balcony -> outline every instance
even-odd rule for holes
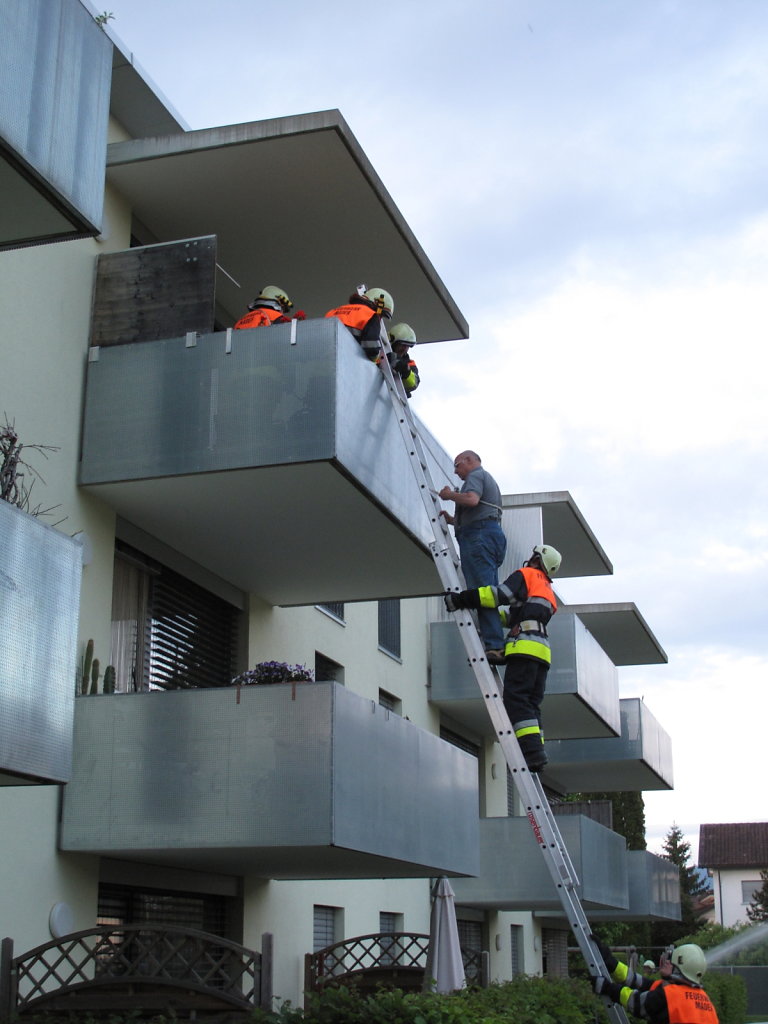
[[[477,768],[474,758],[376,704],[331,682],[81,697],[76,701],[73,778],[64,794],[60,848],[122,859],[278,879],[408,877],[473,874],[478,868]]]
[[[365,358],[357,342],[337,320],[323,318],[252,331],[223,332],[92,347],[87,377],[80,483],[127,520],[233,584],[275,606],[417,596],[443,591],[429,549],[431,530],[380,370]]]
[[[67,782],[71,775],[73,714],[82,550],[79,544],[5,501],[0,501],[0,598],[5,626],[0,633],[0,785]]]
[[[554,616],[549,627],[554,652],[542,712],[547,740],[618,735],[620,728],[617,673],[614,665],[577,617],[565,611]],[[431,703],[481,735],[492,736],[493,728],[475,678],[469,667],[457,627],[453,622],[431,623]]]
[[[547,739],[546,749],[550,762],[546,775],[547,782],[557,789],[572,792],[636,791],[672,789],[673,783],[671,740],[642,701],[634,698],[620,700],[621,735],[606,738],[564,739]]]
[[[4,198],[0,226],[0,249],[98,234],[101,228],[112,56],[112,43],[79,0],[66,0],[57,4],[31,3],[27,0],[5,0],[0,38],[0,193]]]
[[[676,865],[665,858],[646,851],[627,851],[629,905],[628,909],[599,915],[602,920],[618,919],[622,921],[655,919],[680,920],[681,916],[679,878],[679,871]]]
[[[477,877],[456,879],[452,882],[457,904],[481,909],[561,911],[560,899],[527,817],[483,818],[480,823],[480,865]],[[558,818],[559,828],[579,880],[576,891],[587,913],[598,911],[627,908],[629,903],[626,844],[621,836],[584,816]]]

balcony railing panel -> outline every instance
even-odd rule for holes
[[[64,795],[61,848],[135,860],[249,873],[271,878],[414,877],[469,873],[477,869],[477,763],[468,755],[378,705],[330,682],[83,697],[76,702],[74,776]]]
[[[634,791],[666,789],[672,788],[673,780],[671,740],[641,699],[629,698],[620,700],[621,729],[620,736],[603,738],[548,740],[547,750],[550,761],[549,771],[558,779],[567,779],[570,792]]]
[[[551,622],[549,631],[552,638],[553,658],[542,708],[545,732],[548,739],[615,735],[620,729],[617,674],[615,668],[591,635],[575,617],[565,611],[557,614]],[[493,731],[482,696],[467,662],[465,651],[455,622],[440,622],[431,624],[432,660],[430,699],[434,704],[483,734],[491,735]]]
[[[528,817],[484,818],[480,823],[480,867],[477,877],[456,879],[452,884],[458,904],[487,909],[561,911],[560,899],[544,859],[539,850]],[[558,818],[558,824],[579,880],[576,890],[587,912],[601,908],[624,909],[629,903],[626,850],[625,839],[584,816]]]
[[[125,518],[232,583],[277,605],[414,596],[442,590],[428,547],[432,535],[382,375],[339,321],[322,319],[253,330],[94,348],[88,374],[80,479]]]
[[[667,859],[649,852],[637,850],[627,852],[629,899],[629,906],[626,911],[600,915],[604,919],[616,918],[622,920],[646,920],[650,918],[680,920],[681,915],[679,871],[676,865]]]
[[[0,501],[0,599],[3,627],[0,631],[0,784],[20,784],[24,782],[67,782],[71,774],[74,693],[82,550],[75,541],[4,501]]]
[[[98,233],[101,227],[112,55],[112,44],[79,0],[51,3],[47,0],[5,0],[0,17],[0,191],[3,196],[3,215],[0,224],[0,248]]]

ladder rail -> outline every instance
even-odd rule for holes
[[[487,661],[474,618],[468,610],[453,613],[468,660],[485,702],[486,708],[519,796],[559,897],[568,922],[591,975],[610,977],[600,952],[590,937],[591,929],[577,892],[579,880],[538,775],[529,771],[503,703],[498,673]],[[440,516],[441,504],[430,471],[425,450],[401,379],[394,374],[386,354],[392,350],[383,324],[381,338],[382,357],[379,362],[433,534],[431,549],[437,572],[446,591],[464,590],[459,557],[444,517]],[[610,1019],[616,1024],[628,1024],[624,1007],[605,999]]]

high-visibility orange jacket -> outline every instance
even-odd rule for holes
[[[510,612],[502,614],[502,623],[512,629],[504,647],[506,657],[521,656],[535,659],[551,664],[551,651],[546,629],[546,625],[557,610],[557,602],[550,583],[545,573],[536,568],[525,566],[512,573],[501,585],[481,587],[478,591],[480,607],[497,608],[508,604]]]
[[[680,978],[651,980],[639,975],[619,961],[611,975],[617,982],[604,984],[602,992],[621,1004],[634,1016],[648,1019],[653,1024],[718,1024],[718,1015],[704,988],[689,984]]]
[[[376,314],[376,312],[370,305],[360,304],[347,304],[328,311],[325,315],[326,318],[335,317],[343,323],[353,332],[362,332]]]
[[[268,326],[277,322],[288,322],[288,318],[281,312],[267,307],[258,307],[244,316],[234,325],[234,329],[249,329],[264,326]]]
[[[649,990],[643,991],[630,987],[621,987],[618,1000],[632,1014],[649,1020],[654,1024],[718,1024],[718,1017],[715,1008],[703,988],[680,983],[672,983],[665,980],[654,981]]]

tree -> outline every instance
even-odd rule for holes
[[[746,910],[747,915],[750,921],[754,923],[768,921],[768,869],[762,869],[760,875],[762,884],[760,889],[756,890],[753,894],[752,900]]]
[[[660,921],[653,925],[653,945],[669,945],[678,940],[681,936],[695,932],[700,926],[702,918],[693,910],[696,899],[706,891],[707,887],[701,878],[696,867],[689,864],[691,851],[690,843],[686,841],[681,830],[674,822],[664,841],[662,855],[676,865],[679,873],[681,905],[681,922]]]
[[[569,800],[597,802],[607,800],[612,804],[612,830],[621,836],[626,840],[628,850],[646,850],[644,797],[641,791],[608,791],[608,792],[576,793]],[[635,946],[640,949],[648,949],[651,942],[650,926],[648,922],[640,921],[621,922],[615,921],[608,923],[603,923],[600,928],[600,937],[610,945],[623,946]]]

